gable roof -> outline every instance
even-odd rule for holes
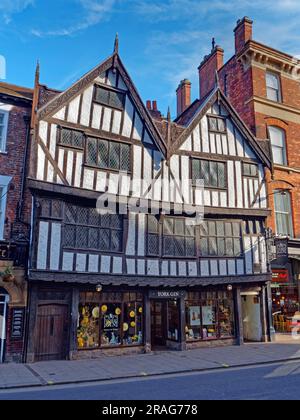
[[[113,52],[115,53],[97,66],[72,85],[71,87],[55,96],[37,111],[37,117],[41,119],[45,118],[56,111],[57,111],[64,106],[77,95],[91,85],[98,76],[103,73],[112,68],[117,69],[122,77],[128,89],[131,98],[135,106],[144,120],[146,126],[156,145],[165,157],[167,154],[167,148],[165,143],[150,114],[144,104],[134,84],[120,58],[118,52]]]
[[[182,133],[178,138],[176,142],[171,145],[170,155],[175,154],[203,117],[215,102],[219,101],[224,107],[229,114],[233,122],[248,141],[249,143],[260,159],[270,169],[272,169],[272,163],[269,155],[252,133],[248,127],[239,116],[237,112],[222,92],[219,86],[216,86],[207,96],[203,101],[198,103],[199,106],[197,110],[193,109],[193,117],[188,121],[184,131]]]
[[[32,101],[33,95],[33,89],[23,87],[11,84],[4,82],[0,82],[0,94],[4,96],[9,96],[7,97],[15,98],[26,101]]]

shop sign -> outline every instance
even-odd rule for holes
[[[280,269],[276,270],[272,270],[272,281],[275,283],[288,283],[289,281],[289,271],[286,269]]]
[[[186,294],[186,292],[184,291],[168,291],[162,290],[160,291],[150,291],[149,294],[149,298],[152,299],[174,299],[185,298]]]
[[[287,259],[288,257],[288,239],[286,238],[278,238],[275,240],[276,254],[276,258],[279,259]]]
[[[12,317],[11,338],[15,340],[22,340],[23,338],[24,328],[24,324],[25,312],[24,308],[14,308],[13,311]]]
[[[8,260],[10,255],[9,248],[7,245],[1,245],[0,243],[0,260]]]

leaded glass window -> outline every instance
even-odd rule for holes
[[[87,139],[86,158],[86,164],[104,169],[108,169],[112,170],[129,172],[131,169],[131,152],[130,145],[126,143],[122,143],[100,139],[90,137]]]
[[[73,130],[72,129],[62,128],[60,132],[60,144],[66,146],[83,149],[84,147],[84,133],[79,131]]]
[[[208,116],[208,125],[209,131],[213,132],[224,133],[226,132],[226,123],[224,118]]]
[[[71,204],[65,204],[64,220],[65,224],[64,231],[64,248],[76,249],[93,250],[111,252],[122,252],[123,244],[123,216],[116,214],[99,214],[95,208],[82,207]]]
[[[226,174],[226,167],[224,162],[208,161],[209,160],[192,159],[192,174],[193,184],[196,185],[197,181],[204,180],[204,186],[208,188],[213,188],[226,189],[227,185]]]
[[[212,221],[204,221],[200,226],[200,250],[201,256],[210,257],[240,257],[242,254],[241,227],[240,222],[231,222],[210,220]]]
[[[125,94],[121,92],[110,90],[103,87],[97,86],[96,85],[95,92],[95,98],[96,102],[98,102],[102,104],[113,108],[120,109],[122,110],[124,108],[125,100]]]

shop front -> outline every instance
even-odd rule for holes
[[[290,263],[286,268],[274,268],[272,271],[272,309],[274,326],[276,333],[291,333],[296,323],[300,320],[299,286],[298,276],[293,276],[293,268]]]
[[[138,353],[165,350],[182,350],[209,346],[241,344],[247,339],[244,330],[243,321],[245,317],[249,319],[248,311],[258,303],[258,312],[263,315],[260,325],[253,324],[252,329],[257,330],[254,341],[264,341],[263,324],[267,322],[266,296],[263,292],[266,286],[250,286],[242,291],[240,287],[224,286],[190,288],[185,290],[166,288],[159,289],[119,287],[67,285],[48,286],[35,284],[31,286],[31,300],[29,324],[29,337],[27,353],[27,362],[50,360],[80,359],[100,357],[104,355],[114,355]],[[250,290],[257,299],[251,299],[245,309],[242,303],[245,296]]]

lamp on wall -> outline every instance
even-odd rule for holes
[[[227,287],[227,291],[230,292],[233,290],[233,286],[232,285],[228,285]]]
[[[99,283],[96,287],[96,291],[97,293],[101,293],[103,289],[102,285],[100,284]]]

